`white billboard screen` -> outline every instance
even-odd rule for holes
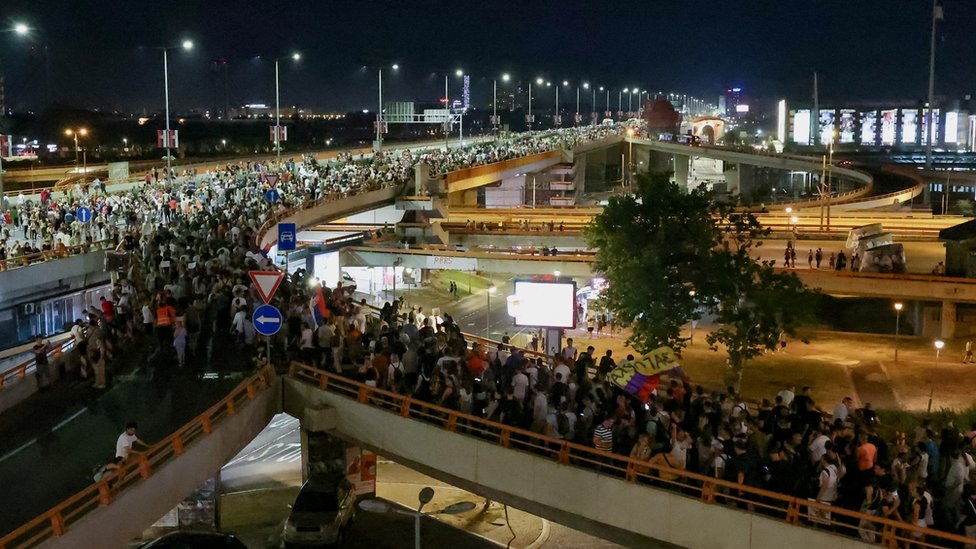
[[[856,112],[852,109],[840,109],[840,129],[839,136],[840,143],[845,144],[853,143],[855,140],[855,116]]]
[[[876,111],[868,111],[861,114],[861,130],[860,143],[863,145],[875,145],[877,133],[877,116]]]
[[[810,145],[811,116],[810,109],[796,110],[793,117],[793,125],[792,129],[793,135],[793,142],[802,145]]]
[[[917,111],[911,110],[902,111],[902,125],[901,144],[914,144],[918,142],[918,115]]]
[[[819,115],[819,121],[820,143],[826,145],[834,140],[834,136],[835,114],[833,110],[821,109]]]
[[[576,286],[575,282],[547,282],[524,280],[514,280],[515,293],[508,298],[508,310],[510,315],[514,317],[516,326],[533,327],[568,328],[574,328],[576,317]]]
[[[945,126],[945,132],[944,143],[957,143],[958,123],[958,113],[951,111],[946,113]]]
[[[891,145],[895,144],[897,120],[896,119],[898,110],[893,109],[889,110],[881,110],[881,139],[882,145]]]

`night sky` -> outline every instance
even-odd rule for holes
[[[7,78],[8,95],[14,107],[44,108],[46,98],[66,104],[138,112],[162,109],[162,60],[157,46],[178,44],[186,37],[197,43],[193,52],[173,51],[170,58],[171,100],[175,110],[224,106],[224,72],[214,60],[227,59],[231,105],[257,102],[274,103],[273,58],[298,50],[304,55],[298,64],[282,61],[282,104],[301,104],[319,111],[373,108],[376,102],[376,73],[361,67],[400,63],[402,70],[384,78],[385,100],[437,100],[444,81],[434,73],[452,72],[451,87],[460,89],[453,72],[458,67],[472,75],[474,103],[485,104],[490,98],[492,78],[509,71],[514,78],[586,81],[616,89],[629,86],[696,94],[713,101],[728,86],[741,85],[751,97],[809,99],[813,70],[821,74],[821,97],[825,100],[911,100],[926,96],[931,3],[925,0],[733,0],[692,2],[653,0],[457,0],[453,2],[340,0],[272,1],[236,0],[0,0],[0,23],[5,30],[22,21],[35,29],[31,39],[0,32],[0,67]],[[976,26],[976,5],[970,0],[944,0],[946,18],[939,30],[937,93],[952,97],[976,91],[976,67],[971,30]],[[551,88],[538,99],[551,103]],[[45,70],[45,50],[49,58],[49,80]]]

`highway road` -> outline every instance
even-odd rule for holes
[[[907,261],[908,273],[929,274],[939,261],[945,261],[945,249],[942,242],[903,242]],[[796,265],[798,269],[807,267],[807,256],[810,249],[815,253],[819,247],[823,250],[824,259],[821,266],[826,269],[828,259],[831,253],[837,254],[844,246],[845,242],[838,240],[797,240],[796,244],[797,252]],[[766,239],[757,250],[756,257],[765,260],[776,260],[776,266],[783,266],[785,251],[787,243],[786,239]],[[850,256],[850,250],[844,249],[845,255]]]

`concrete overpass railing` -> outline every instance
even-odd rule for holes
[[[265,427],[279,407],[276,377],[272,368],[266,367],[242,383],[223,399],[205,412],[144,452],[133,452],[131,459],[120,469],[65,500],[48,511],[0,538],[0,549],[16,549],[41,546],[52,549],[72,549],[82,547],[124,547],[142,532],[146,524],[151,524],[209,478],[244,447]]]
[[[884,547],[900,547],[913,541],[912,534],[923,533],[931,547],[947,547],[973,540],[904,523],[653,464],[476,417],[363,384],[304,365],[293,363],[283,391],[284,411],[301,419],[307,415],[313,420],[329,409],[337,434],[451,484],[611,540],[633,546],[635,537],[642,539],[638,546],[706,548],[826,547],[849,548],[868,547],[857,535],[871,529]]]

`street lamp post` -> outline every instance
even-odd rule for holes
[[[945,344],[943,340],[937,340],[933,343],[936,350],[936,364],[935,362],[936,369],[938,369],[939,363],[940,354]],[[931,413],[931,411],[934,393],[934,386],[930,388],[930,394],[928,402],[927,413]]]
[[[79,136],[84,137],[88,135],[88,131],[85,127],[78,129],[68,129],[64,131],[66,135],[73,138],[75,154],[75,165],[77,169],[79,157],[79,151],[82,151],[82,157],[83,167],[82,171],[83,183],[87,183],[87,161],[86,150],[81,150],[79,144]]]
[[[491,295],[495,294],[497,290],[496,286],[493,285],[488,287],[486,292],[487,302],[486,320],[485,337],[486,339],[490,338],[490,323],[491,301]]]
[[[499,121],[497,113],[497,79],[493,79],[493,98],[492,105],[493,109],[492,122],[493,128],[497,131],[499,125]],[[502,75],[503,82],[508,82],[510,78],[510,74],[506,73]]]
[[[560,126],[559,109],[559,85],[557,84],[554,88],[555,93],[554,116],[553,120],[555,128],[556,127]]]
[[[376,121],[376,142],[374,146],[375,152],[382,152],[383,114],[383,100],[382,75],[383,67],[377,67],[378,77],[378,105]],[[399,64],[392,64],[391,69],[395,71],[399,69]]]
[[[275,110],[275,137],[276,163],[279,170],[281,169],[281,152],[280,139],[281,135],[280,116],[280,98],[279,75],[279,64],[280,58],[275,58],[275,95],[276,99]],[[297,52],[290,55],[291,59],[297,62],[301,59],[301,55]]]
[[[191,50],[193,47],[193,42],[189,40],[185,40],[178,46],[162,47],[163,54],[164,76],[165,100],[165,137],[164,142],[166,154],[166,162],[167,168],[166,173],[166,177],[168,184],[171,180],[171,149],[170,145],[171,141],[169,93],[168,62],[168,50],[181,47],[185,50]]]
[[[623,112],[622,111],[622,94],[625,93],[629,93],[629,88],[625,88],[622,90],[618,90],[618,115]]]
[[[475,503],[468,501],[464,501],[452,504],[439,511],[424,513],[423,508],[433,499],[434,491],[431,487],[425,487],[418,494],[419,505],[416,511],[399,509],[387,501],[379,499],[367,499],[359,502],[358,507],[365,511],[380,513],[388,513],[392,512],[415,517],[415,528],[414,545],[415,549],[421,549],[421,517],[431,514],[455,515],[467,512],[476,508]]]
[[[900,340],[900,314],[903,307],[903,303],[899,302],[894,303],[894,308],[896,312],[896,323],[895,346],[895,351],[894,355],[895,359],[895,362],[898,362],[898,355]]]

